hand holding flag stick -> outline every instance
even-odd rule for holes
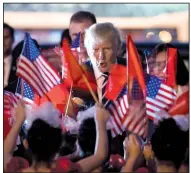
[[[71,86],[68,100],[66,107],[65,114],[64,116],[67,116],[69,104],[70,104],[71,99],[72,87],[73,85],[71,83]],[[63,115],[62,113],[62,117],[63,119]]]

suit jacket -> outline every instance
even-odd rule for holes
[[[16,65],[17,57],[16,59],[13,55],[12,57],[12,63],[9,77],[8,84],[4,89],[5,90],[9,91],[13,93],[15,93],[16,90],[18,77],[16,75]]]

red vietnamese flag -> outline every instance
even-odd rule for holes
[[[166,83],[168,86],[175,87],[176,83],[176,79],[177,63],[177,49],[175,48],[168,48],[167,51],[167,69],[166,73],[167,75],[167,79]]]
[[[126,66],[121,65],[119,64],[115,64],[115,66],[114,64],[110,73],[106,87],[106,93],[105,97],[110,100],[116,100],[119,94],[124,87],[124,86],[127,82],[127,78],[126,71],[127,71]]]
[[[69,93],[64,83],[58,85],[53,88],[42,97],[38,96],[40,95],[35,94],[34,101],[37,105],[41,105],[42,103],[47,102],[47,101],[52,102],[56,109],[57,108],[61,113],[65,113],[65,109],[68,101],[69,95]]]
[[[139,60],[139,55],[136,48],[135,44],[134,44],[130,35],[128,35],[127,38],[126,42],[127,50],[127,56],[128,72],[128,83],[130,88],[129,89],[128,93],[130,94],[132,91],[132,84],[134,79],[138,79],[137,80],[143,92],[144,96],[146,96],[146,86],[143,71],[140,59]]]
[[[176,102],[175,103],[171,109],[170,108],[169,113],[171,116],[178,115],[184,115],[189,113],[189,91],[187,91],[185,92],[177,98]]]
[[[81,67],[78,63],[72,52],[70,47],[67,41],[67,40],[64,39],[63,42],[63,47],[62,47],[64,54],[64,61],[67,65],[68,70],[73,83],[73,87],[78,87],[87,90],[89,90],[84,81],[82,77],[84,75],[85,75],[87,79],[90,84],[90,85],[94,92],[98,91],[97,90],[97,87],[95,77],[92,70],[89,68],[88,68],[86,64],[83,64]]]

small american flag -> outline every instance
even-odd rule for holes
[[[110,121],[113,127],[111,131],[112,133],[112,137],[116,137],[115,136],[120,134],[121,136],[125,129],[123,125],[122,126],[122,121],[126,115],[129,107],[128,105],[127,90],[122,90],[121,94],[118,97],[115,101],[109,101],[106,99],[101,100],[106,102],[102,104],[106,105],[106,108],[109,112],[111,116],[110,117]]]
[[[111,116],[110,120],[113,126],[112,133],[112,137],[114,137],[119,134],[123,134],[121,133],[127,130],[139,135],[140,136],[145,136],[146,132],[146,116],[144,115],[138,115],[134,116],[133,114],[131,117],[129,113],[128,115],[129,110],[129,106],[127,94],[127,87],[125,86],[121,92],[116,100],[112,102],[113,101],[109,101],[107,107],[106,107],[109,111],[111,115]]]
[[[176,90],[171,87],[165,84],[164,83],[162,80],[157,77],[152,75],[148,75],[147,78],[147,88],[146,107],[146,112],[149,118],[153,120],[153,119],[157,118],[156,112],[160,111],[161,109],[168,110],[173,104],[176,99]]]
[[[131,92],[132,96],[132,99],[135,100],[139,100],[144,99],[144,96],[140,86],[137,80],[134,80],[133,83],[132,90],[132,94]]]
[[[4,114],[9,115],[11,115],[11,109],[15,107],[17,103],[18,100],[16,96],[12,93],[8,91],[4,91],[3,106]]]
[[[23,99],[27,105],[31,105],[33,104],[34,94],[33,90],[32,89],[28,83],[24,81],[23,82],[24,87],[23,90],[24,88],[23,93]],[[18,81],[16,90],[15,94],[18,98],[22,98],[21,90],[22,86],[22,82],[21,80],[23,79],[19,78]]]
[[[79,32],[74,40],[72,41],[71,46],[71,50],[74,51],[80,52],[80,36],[81,36],[80,32]]]
[[[10,125],[13,123],[13,116],[12,112],[15,107],[17,103],[18,99],[14,94],[8,91],[4,91],[4,96],[3,107],[4,115],[4,119],[8,121]]]
[[[27,32],[26,36],[22,52],[19,61],[17,71],[17,75],[25,80],[34,90],[36,92],[41,96],[45,95],[48,92],[55,86],[59,84],[61,79],[59,75],[54,70],[47,61],[47,60],[40,55],[40,53],[39,49],[38,49],[28,33]]]

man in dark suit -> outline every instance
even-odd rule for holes
[[[15,76],[16,70],[16,60],[12,55],[12,46],[14,42],[14,29],[10,26],[8,24],[4,23],[3,28],[3,36],[4,56],[4,89],[9,91],[14,92],[15,88],[15,84],[16,74]]]
[[[69,29],[69,33],[72,41],[74,41],[79,33],[80,33],[80,51],[78,53],[79,62],[80,64],[87,60],[88,58],[87,52],[85,47],[84,46],[84,42],[85,30],[89,28],[89,27],[95,23],[96,23],[96,18],[94,14],[90,12],[86,11],[79,11],[75,13],[74,13],[71,18],[70,20]]]

